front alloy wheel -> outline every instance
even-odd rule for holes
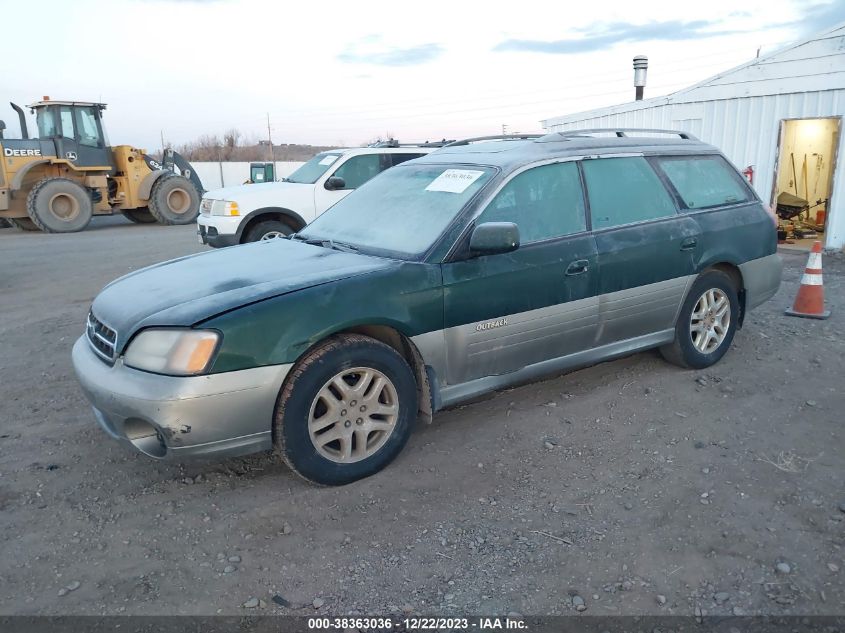
[[[416,378],[406,360],[393,348],[372,338],[358,334],[341,334],[329,338],[313,347],[291,370],[279,394],[273,428],[274,444],[287,464],[297,473],[312,482],[327,485],[342,485],[373,474],[385,467],[399,454],[410,435],[418,411]]]
[[[308,421],[309,434],[314,447],[321,456],[338,463],[354,463],[377,453],[395,430],[399,412],[398,395],[393,382],[382,372],[371,368],[358,367],[340,371],[326,383],[314,399]]]

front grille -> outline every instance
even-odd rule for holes
[[[87,337],[93,349],[99,356],[111,363],[114,359],[116,340],[117,336],[116,332],[97,319],[91,310],[88,316],[86,328]]]

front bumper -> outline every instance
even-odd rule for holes
[[[200,214],[197,218],[198,237],[201,243],[209,245],[213,247],[223,247],[236,245],[240,243],[240,234],[238,230],[240,223],[243,218],[239,216],[215,216]]]
[[[234,456],[272,449],[272,422],[277,395],[291,365],[276,365],[211,375],[187,377],[162,376],[126,367],[119,358],[112,367],[96,356],[84,335],[74,345],[72,355],[74,368],[84,393],[93,406],[95,416],[101,427],[112,437],[130,445],[151,457],[159,459],[177,459],[194,456]]]

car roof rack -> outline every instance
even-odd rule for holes
[[[495,140],[527,140],[540,138],[544,136],[543,134],[511,134],[507,135],[495,135],[474,137],[452,141],[443,146],[445,147],[458,146],[464,146],[476,142]]]
[[[644,128],[587,128],[553,133],[546,135],[549,137],[557,136],[562,137],[575,137],[584,136],[592,134],[603,133],[615,134],[618,138],[628,138],[628,134],[632,133],[643,134],[659,134],[676,135],[685,140],[699,141],[699,139],[693,135],[687,132],[677,130]]]
[[[413,147],[443,147],[454,142],[454,139],[450,140],[445,139],[445,138],[440,141],[427,141],[423,143],[401,143],[397,140],[392,138],[387,140],[374,142],[366,147],[379,148],[390,148]]]

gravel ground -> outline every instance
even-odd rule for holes
[[[401,457],[383,473],[343,488],[314,488],[291,474],[273,454],[216,462],[162,464],[125,450],[100,432],[71,372],[70,351],[94,296],[109,280],[144,265],[201,250],[191,227],[136,226],[107,217],[80,234],[54,236],[0,229],[0,552],[0,614],[467,614],[835,614],[842,614],[845,601],[845,456],[842,412],[845,408],[845,257],[825,257],[825,283],[832,316],[827,322],[786,318],[781,313],[794,297],[806,255],[785,254],[785,281],[778,296],[749,316],[724,361],[705,371],[681,371],[648,352],[500,393],[437,415],[434,424],[418,428]]]

